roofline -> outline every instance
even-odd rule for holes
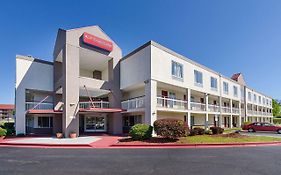
[[[31,61],[44,64],[52,65],[53,67],[54,63],[53,62],[40,59],[32,57],[33,56],[26,56],[20,55],[16,55],[16,59],[19,59]]]
[[[236,84],[241,86],[245,86],[245,87],[254,91],[266,97],[273,99],[273,98],[269,96],[259,92],[255,90],[254,89],[244,85],[239,84],[238,82],[234,80],[229,77],[225,76],[224,75],[209,68],[188,58],[180,54],[179,54],[172,50],[156,42],[151,40],[152,41],[149,41],[137,48],[122,58],[120,61],[122,61],[133,55],[143,49],[147,47],[148,46],[152,45],[164,51],[165,51],[170,54],[181,59],[199,67],[206,70],[211,72],[230,81]]]
[[[238,82],[226,76],[222,75],[222,74],[211,69],[190,59],[180,54],[179,54],[172,50],[156,42],[151,40],[134,50],[130,53],[123,57],[121,60],[122,61],[133,55],[139,51],[145,48],[150,45],[152,45],[164,51],[165,51],[170,54],[181,59],[190,63],[197,66],[209,71],[228,80],[229,80],[234,83],[239,84]]]

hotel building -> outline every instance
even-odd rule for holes
[[[257,121],[272,122],[272,98],[260,93],[246,85],[242,74],[238,73],[229,78],[181,55],[151,40],[122,58],[121,48],[98,26],[80,28],[67,30],[59,29],[57,35],[54,49],[52,62],[37,59],[30,56],[16,56],[16,132],[27,134],[52,134],[58,132],[63,132],[67,138],[70,132],[75,132],[79,134],[91,132],[105,132],[113,134],[120,134],[128,131],[131,126],[137,123],[146,123],[152,125],[155,120],[165,118],[174,118],[186,121],[190,127],[203,127],[207,128],[211,126],[232,127],[238,127],[245,121]]]

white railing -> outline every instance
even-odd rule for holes
[[[247,110],[247,114],[253,114],[253,111],[251,110]]]
[[[37,102],[26,102],[25,104],[26,110],[27,110],[34,109],[32,108],[39,110],[37,109],[41,110],[48,109],[53,109],[54,107],[53,103],[41,102],[43,103]]]
[[[169,108],[176,109],[180,109],[187,110],[187,101],[180,100],[176,99],[167,98],[163,97],[157,97],[157,106],[160,107]]]
[[[190,102],[190,104],[191,110],[198,111],[206,111],[206,105],[203,103],[194,102]]]
[[[94,108],[109,108],[109,102],[105,101],[95,101],[91,102],[79,102],[79,108],[85,109]]]
[[[239,114],[239,108],[232,108],[232,113],[237,114]]]
[[[230,107],[227,107],[223,106],[222,109],[222,113],[231,113],[231,111]]]
[[[219,112],[220,111],[220,107],[218,105],[214,105],[210,104],[208,106],[208,111],[213,112]]]
[[[123,109],[129,110],[134,109],[144,108],[145,106],[145,97],[139,97],[131,99],[121,102],[122,108]]]

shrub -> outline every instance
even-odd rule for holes
[[[145,124],[137,124],[135,125],[130,129],[129,133],[133,140],[145,140],[151,138],[152,136],[153,127],[149,125]]]
[[[5,136],[6,136],[7,132],[7,130],[2,128],[0,128],[0,137]]]
[[[190,136],[201,135],[205,134],[205,129],[197,127],[194,128],[190,130],[190,135],[189,133]]]
[[[174,139],[181,137],[187,136],[188,134],[188,127],[186,123],[184,121],[176,119],[159,119],[154,122],[154,129],[157,135],[158,135],[165,138]]]
[[[276,124],[281,124],[281,118],[273,118],[273,123]]]
[[[7,130],[7,135],[11,135],[15,134],[15,130],[14,123],[4,123],[3,127]]]
[[[203,135],[205,133],[205,129],[197,127],[193,129],[198,132],[196,133],[199,135]]]
[[[218,134],[222,134],[224,130],[223,128],[219,127],[212,127],[209,129],[213,132],[211,133],[215,135]]]

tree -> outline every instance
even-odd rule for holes
[[[273,112],[273,116],[276,117],[280,115],[280,104],[277,102],[278,101],[273,99],[272,102]]]

